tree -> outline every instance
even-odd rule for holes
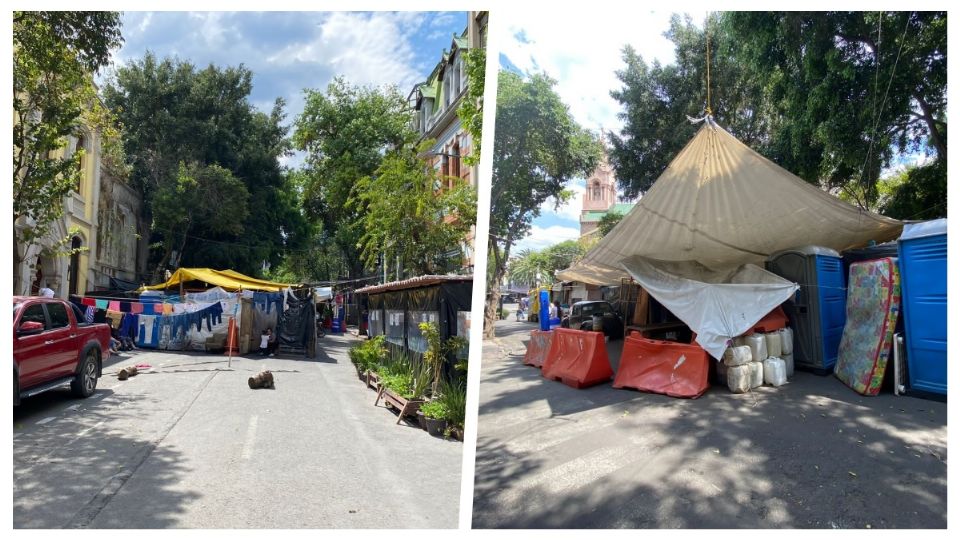
[[[579,240],[567,240],[538,251],[534,251],[527,249],[520,252],[517,257],[511,259],[509,265],[509,272],[511,279],[518,283],[537,284],[552,283],[555,273],[567,268],[584,256],[587,250],[585,244]]]
[[[485,80],[486,60],[486,48],[477,48],[466,51],[465,60],[465,67],[467,75],[467,92],[457,113],[465,130],[470,134],[472,146],[471,153],[464,160],[467,165],[474,165],[479,163],[481,149],[482,131],[483,104]]]
[[[407,147],[388,153],[373,175],[359,180],[354,189],[356,195],[350,199],[350,203],[366,208],[362,223],[363,233],[360,239],[361,255],[368,268],[374,267],[380,258],[399,257],[405,267],[417,274],[440,274],[460,266],[460,258],[448,256],[451,251],[462,253],[455,247],[461,244],[476,220],[476,189],[461,179],[454,177],[442,177],[417,155],[430,147],[428,141],[417,150]]]
[[[354,187],[361,178],[373,176],[387,153],[411,143],[416,138],[411,123],[411,113],[403,97],[395,87],[378,88],[354,86],[340,77],[328,85],[326,93],[306,89],[304,110],[295,121],[294,144],[297,149],[306,152],[304,195],[304,209],[308,218],[320,221],[343,255],[352,277],[361,276],[364,265],[358,245],[363,234],[364,203],[347,204],[355,196]]]
[[[624,86],[610,94],[622,104],[625,127],[612,141],[611,159],[627,197],[645,192],[698,128],[685,120],[706,113],[706,53],[707,32],[711,45],[711,106],[718,121],[749,146],[799,176],[821,187],[847,192],[850,199],[865,209],[876,205],[879,176],[898,154],[934,151],[937,160],[946,159],[946,13],[929,12],[853,12],[783,13],[736,12],[711,15],[706,32],[675,16],[666,35],[676,44],[676,63],[666,66],[646,64],[630,47],[624,50],[625,69],[617,73]]]
[[[109,61],[110,51],[121,43],[119,14],[115,12],[17,12],[13,12],[13,107],[14,115],[13,138],[13,206],[14,280],[18,283],[23,250],[48,233],[51,224],[63,215],[63,199],[79,181],[82,151],[56,156],[65,147],[67,135],[77,135],[84,124],[91,130],[100,130],[109,138],[114,127],[108,113],[98,102],[92,76]]]
[[[735,12],[723,16],[732,38],[739,44],[738,57],[757,74],[763,73],[770,99],[781,119],[773,123],[765,154],[802,177],[828,187],[846,189],[861,184],[867,198],[857,201],[861,207],[870,207],[877,195],[876,185],[883,171],[898,154],[932,150],[939,159],[946,159],[946,81],[947,71],[946,12],[861,12],[755,13]]]
[[[555,81],[544,75],[534,75],[526,80],[516,73],[501,70],[498,82],[497,117],[490,210],[490,240],[488,246],[490,270],[487,275],[487,293],[485,307],[485,332],[488,337],[493,335],[501,284],[512,247],[526,235],[543,202],[553,196],[559,204],[570,196],[563,188],[570,178],[587,175],[598,163],[601,153],[600,143],[593,135],[577,124],[553,88]]]
[[[243,182],[233,176],[230,171],[217,165],[206,166],[193,163],[186,165],[181,161],[175,183],[162,183],[155,192],[153,202],[154,225],[165,232],[163,245],[164,251],[160,266],[164,268],[175,251],[179,259],[193,233],[199,231],[217,233],[238,233],[242,231],[244,221],[249,213],[247,202],[249,195]]]
[[[284,101],[278,98],[269,114],[258,111],[248,101],[252,86],[252,72],[243,66],[220,68],[213,66],[198,70],[191,62],[169,59],[158,60],[152,53],[119,68],[112,82],[104,87],[104,100],[115,109],[126,127],[124,146],[131,165],[131,184],[144,193],[144,219],[151,223],[155,198],[159,192],[169,193],[176,189],[180,161],[201,166],[218,165],[242,182],[248,194],[251,210],[240,228],[208,229],[188,235],[180,264],[232,268],[244,273],[259,275],[264,261],[278,267],[285,251],[302,248],[308,238],[305,219],[295,199],[289,192],[286,178],[278,162],[290,149],[283,113]],[[180,231],[165,230],[154,221],[154,245],[169,246],[167,234],[181,240]],[[162,273],[165,251],[153,252],[155,279]]]
[[[603,215],[599,221],[598,226],[599,235],[601,238],[607,235],[623,219],[624,215],[618,212],[610,211]]]

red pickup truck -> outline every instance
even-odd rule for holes
[[[94,393],[98,379],[102,374],[102,364],[110,355],[110,327],[104,323],[95,324],[85,323],[79,308],[61,299],[15,296],[13,300],[14,404],[19,406],[20,398],[32,396],[68,383],[76,397],[88,397]]]

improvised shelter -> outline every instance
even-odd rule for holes
[[[800,246],[817,245],[840,251],[897,238],[903,225],[898,221],[854,207],[808,183],[755,152],[707,117],[703,126],[664,171],[652,187],[612,231],[598,242],[579,263],[557,274],[560,279],[610,285],[619,284],[622,278],[632,277],[698,334],[697,340],[714,358],[722,355],[727,340],[742,333],[795,292],[796,285],[758,267],[773,253]]]
[[[457,335],[469,340],[473,277],[456,275],[424,275],[410,279],[356,289],[355,293],[367,296],[367,308],[369,312],[369,336],[384,335],[387,342],[397,347],[420,354],[426,351],[427,343],[419,328],[421,322],[437,322],[441,340]]]
[[[288,288],[298,287],[296,284],[279,283],[250,277],[231,270],[216,270],[208,268],[179,268],[166,282],[141,288],[141,290],[164,290],[178,288],[190,282],[201,282],[208,285],[202,289],[207,289],[211,287],[219,287],[227,291],[248,290],[270,292],[278,292]]]

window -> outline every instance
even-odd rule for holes
[[[38,322],[46,326],[46,318],[44,313],[42,304],[34,304],[25,308],[25,309],[20,321],[21,325],[26,322]]]
[[[70,257],[69,280],[69,294],[78,294],[80,258],[79,248],[82,246],[82,240],[76,236],[72,238],[71,247],[74,251]]]
[[[84,157],[82,155],[78,161],[78,169],[80,174],[77,179],[77,182],[74,187],[74,190],[79,193],[81,190],[81,185],[82,185]],[[78,152],[81,150],[85,150],[85,137],[82,135],[78,135],[76,146],[74,152]]]
[[[67,327],[71,324],[66,309],[64,305],[58,302],[46,303],[48,315],[50,316],[51,328],[55,329]]]
[[[451,155],[450,172],[450,176],[460,177],[460,150],[459,143],[455,143],[451,150]]]

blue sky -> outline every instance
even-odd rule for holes
[[[176,56],[203,68],[211,63],[220,66],[243,64],[253,71],[253,90],[249,100],[259,108],[268,112],[277,96],[287,100],[287,121],[291,122],[303,107],[302,89],[307,88],[323,89],[338,74],[354,83],[376,85],[396,84],[405,95],[416,83],[424,81],[440,59],[443,49],[449,49],[453,34],[460,34],[467,25],[467,12],[139,12],[129,11],[122,14],[124,45],[114,53],[114,63],[121,64],[141,57],[149,49],[159,57]],[[293,156],[286,164],[297,165],[301,160],[301,156]]]
[[[498,12],[497,36],[500,40],[500,67],[528,74],[543,72],[557,80],[556,90],[578,123],[595,132],[619,130],[623,123],[618,117],[619,105],[608,93],[620,85],[615,72],[622,68],[621,53],[623,47],[629,43],[646,59],[670,63],[674,58],[673,45],[662,34],[667,29],[671,13],[649,12],[618,16],[619,12],[608,6],[607,9],[559,10],[540,11],[536,16],[518,11]],[[570,202],[555,210],[553,199],[541,206],[541,216],[534,220],[530,234],[518,244],[515,253],[524,248],[538,249],[579,236],[579,216],[586,179],[576,178],[567,187],[575,195]],[[703,19],[703,15],[693,14],[694,19]]]

